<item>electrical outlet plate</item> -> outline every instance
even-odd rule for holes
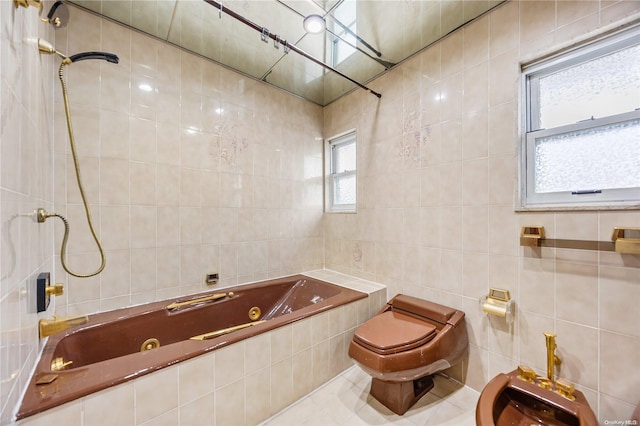
[[[41,312],[46,311],[50,303],[50,295],[47,294],[46,289],[50,284],[50,272],[43,272],[38,275],[37,280],[36,297],[37,295],[37,312]]]

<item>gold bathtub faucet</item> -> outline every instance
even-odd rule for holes
[[[61,318],[57,318],[55,315],[52,320],[42,319],[39,320],[39,333],[40,339],[62,331],[66,330],[72,326],[84,324],[88,321],[88,317],[85,315],[80,315],[80,316]]]

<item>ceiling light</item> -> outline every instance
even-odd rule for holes
[[[303,22],[304,29],[309,33],[314,34],[322,33],[325,29],[325,21],[321,15],[313,14],[306,17]]]

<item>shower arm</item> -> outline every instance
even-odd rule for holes
[[[281,40],[280,37],[275,34],[269,33],[265,28],[258,25],[239,14],[225,7],[220,3],[214,0],[203,0],[206,2],[222,12],[222,11],[244,24],[250,27],[277,42],[283,43],[285,50],[289,49],[319,65],[326,69],[335,73],[379,98],[381,98],[381,94],[371,89],[348,76],[311,55],[294,45],[289,43],[285,40]]]

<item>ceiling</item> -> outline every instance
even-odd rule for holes
[[[359,86],[292,50],[285,54],[284,40],[361,84],[365,84],[391,67],[502,2],[502,0],[230,0],[222,0],[223,9],[232,11],[280,38],[283,42],[279,44],[270,39],[266,43],[261,40],[261,33],[202,0],[70,0],[75,4],[225,65],[242,73],[267,82],[320,105],[326,105]],[[303,27],[304,16],[319,14],[326,19],[326,31],[319,34],[307,34]]]

